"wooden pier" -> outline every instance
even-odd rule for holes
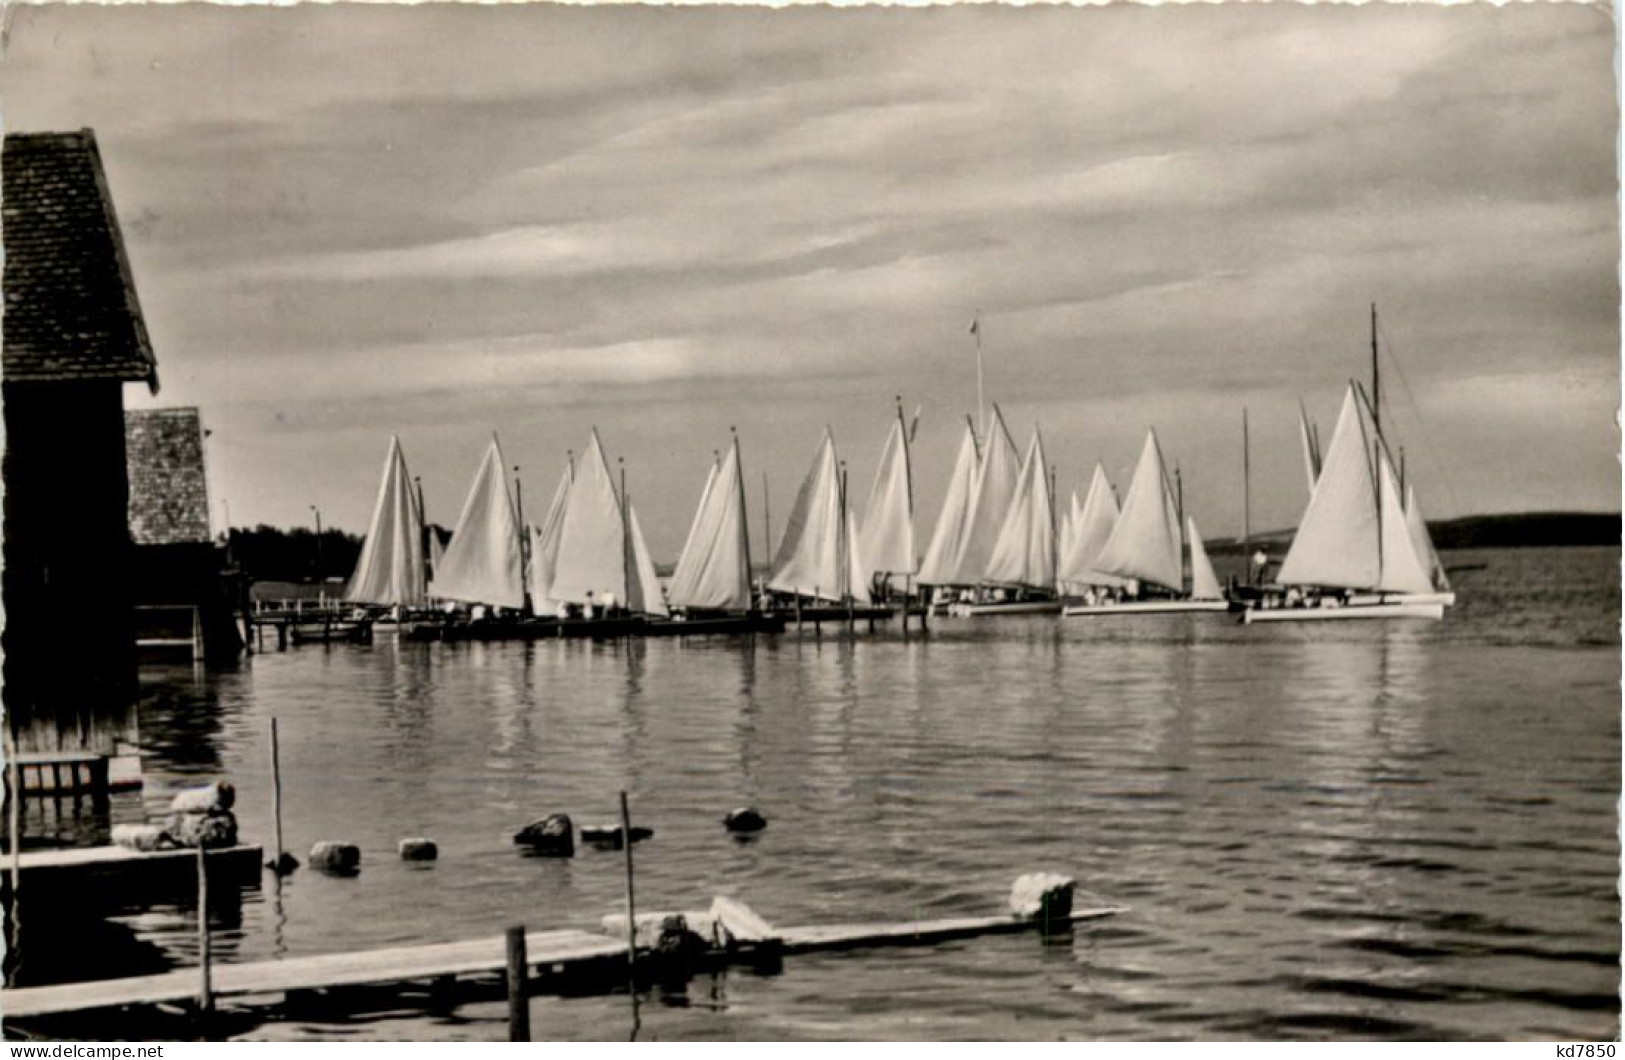
[[[57,893],[109,887],[115,893],[166,891],[176,898],[190,898],[196,892],[195,849],[139,851],[117,846],[100,846],[24,852],[17,858],[20,890],[25,894]],[[221,882],[258,883],[263,855],[260,846],[241,845],[207,852],[211,875]],[[10,892],[10,855],[6,855],[0,879],[0,891]]]
[[[499,977],[507,969],[509,949],[501,935],[469,941],[214,966],[210,981],[213,1000],[267,998],[355,987],[381,987],[419,982],[444,985],[458,979]],[[852,924],[770,929],[738,902],[719,899],[721,936],[713,935],[711,948],[696,958],[697,963],[728,963],[737,956],[757,961],[763,953],[802,954],[870,946],[924,945],[988,935],[1038,930],[1040,922],[1008,915],[881,924]],[[156,975],[0,991],[0,1011],[10,1020],[182,1002],[199,996],[202,969],[189,968]],[[606,982],[623,980],[628,943],[622,938],[570,929],[527,933],[524,939],[526,990],[531,977],[554,978],[595,969],[608,974]],[[1071,912],[1063,923],[1067,926],[1121,914],[1124,907],[1101,907]],[[753,925],[739,930],[746,947],[736,947],[728,925]],[[640,945],[639,960],[654,954]]]

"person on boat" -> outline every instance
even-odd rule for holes
[[[606,618],[614,616],[617,603],[616,595],[612,592],[606,592],[603,597],[603,613]]]
[[[589,590],[585,593],[586,599],[584,606],[584,617],[590,620],[597,617],[597,606],[594,597],[593,591]]]
[[[1303,593],[1297,586],[1292,586],[1287,589],[1284,602],[1287,608],[1296,608],[1304,606],[1305,602],[1305,598]]]

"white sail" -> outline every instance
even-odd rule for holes
[[[1372,468],[1373,446],[1353,384],[1349,385],[1330,446],[1324,454],[1320,474],[1305,513],[1276,579],[1280,584],[1370,589],[1378,585],[1382,565],[1379,553],[1377,491]]]
[[[968,420],[966,428],[950,479],[946,496],[929,544],[918,573],[918,580],[923,584],[949,584],[954,573],[957,557],[963,546],[973,507],[979,460],[974,429]]]
[[[1313,435],[1306,411],[1300,401],[1300,435],[1309,492],[1312,494],[1321,471],[1321,462],[1317,441]]]
[[[1070,554],[1082,511],[1081,503],[1074,489],[1070,496],[1070,500],[1061,518],[1057,536],[1057,556],[1062,559]]]
[[[865,559],[876,572],[904,575],[915,573],[917,561],[914,536],[910,458],[901,409],[888,435],[864,512],[859,539]]]
[[[345,601],[395,606],[420,607],[425,603],[426,585],[422,515],[397,437],[392,436],[373,513],[360,555],[344,594]]]
[[[434,579],[444,559],[446,545],[442,542],[439,531],[433,525],[425,527],[429,562],[429,576],[427,588],[427,593],[431,598],[435,596],[434,587]]]
[[[1224,600],[1224,591],[1217,577],[1193,518],[1187,516],[1186,524],[1190,555],[1192,579],[1191,598],[1197,600]]]
[[[1061,553],[1059,576],[1062,582],[1072,585],[1120,586],[1125,580],[1098,570],[1098,559],[1119,518],[1118,504],[1104,470],[1097,462],[1083,506],[1075,517],[1070,541]]]
[[[1376,586],[1383,591],[1425,593],[1433,591],[1434,586],[1426,558],[1417,552],[1394,469],[1387,453],[1379,448],[1379,469],[1382,511],[1381,554],[1381,574]]]
[[[956,559],[949,584],[972,585],[983,579],[1015,491],[1020,468],[1016,449],[1009,435],[998,406],[994,403],[992,422],[980,459],[972,509],[960,552]]]
[[[1417,504],[1414,488],[1407,484],[1405,491],[1405,508],[1406,520],[1416,555],[1423,561],[1425,569],[1429,571],[1434,589],[1441,592],[1449,590],[1449,580],[1443,564],[1434,547],[1424,518]]]
[[[737,437],[720,467],[713,465],[685,547],[678,561],[668,589],[669,601],[675,605],[694,608],[746,610],[752,605],[743,475]]]
[[[450,543],[437,570],[434,585],[434,595],[442,599],[519,609],[525,604],[518,522],[504,472],[505,464],[497,441],[494,436],[461,511]]]
[[[549,615],[557,613],[560,601],[552,594],[564,516],[568,504],[574,466],[566,466],[541,526],[530,526],[531,554],[528,575],[528,589],[533,611],[537,614]]]
[[[629,558],[620,499],[595,428],[588,447],[577,466],[561,528],[551,592],[553,599],[575,604],[602,604],[608,595],[621,605],[626,602]]]
[[[774,563],[774,572],[768,587],[776,591],[841,602],[847,594],[867,598],[866,582],[852,556],[857,547],[851,529],[853,521],[848,517],[843,525],[839,466],[832,436],[828,429],[792,506]]]
[[[848,508],[846,519],[847,525],[845,539],[847,543],[846,576],[852,601],[859,605],[868,605],[873,601],[870,587],[876,572],[863,550],[861,537],[855,513]]]
[[[663,616],[669,615],[669,609],[662,595],[659,581],[652,559],[645,542],[634,506],[628,500],[626,504],[628,526],[630,531],[632,555],[629,573],[630,579],[624,599],[626,608],[633,612]]]
[[[983,577],[986,582],[1047,590],[1055,588],[1056,545],[1051,487],[1040,433],[1035,429],[1020,470],[1015,491]]]
[[[1155,434],[1152,430],[1147,437],[1123,507],[1110,535],[1094,563],[1100,572],[1153,583],[1176,590],[1183,590],[1183,568],[1177,504],[1169,487],[1163,459]]]
[[[697,540],[701,533],[701,528],[709,516],[713,518],[711,504],[713,491],[717,481],[720,459],[714,455],[713,462],[708,466],[706,480],[675,568],[672,578],[671,586],[675,586],[683,575],[685,566],[692,566],[695,561],[692,557],[695,551]],[[671,596],[673,602],[680,602],[676,596]]]

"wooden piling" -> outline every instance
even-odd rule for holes
[[[626,908],[628,929],[627,950],[629,973],[635,973],[636,961],[636,928],[634,882],[633,845],[627,794],[623,789],[619,795],[626,881]],[[632,988],[635,994],[635,982]]]
[[[279,875],[283,872],[284,853],[281,811],[281,789],[279,759],[278,721],[274,715],[270,720],[270,761],[272,777],[272,802],[274,839],[273,870]]]
[[[208,920],[208,885],[206,851],[201,844],[197,847],[197,874],[198,880],[197,903],[197,923],[200,969],[200,991],[198,1000],[199,1012],[206,1015],[213,1011],[214,1003],[211,976],[211,941]]]
[[[527,986],[527,960],[525,930],[522,925],[509,927],[506,934],[507,956],[506,978],[508,1001],[508,1041],[513,1042],[531,1042]]]

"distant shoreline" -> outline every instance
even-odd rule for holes
[[[1428,527],[1435,547],[1440,550],[1462,550],[1504,548],[1599,546],[1619,546],[1621,542],[1621,513],[1559,512],[1531,512],[1508,514],[1471,516],[1448,520],[1430,521]],[[1283,551],[1290,543],[1294,530],[1284,530],[1253,535],[1252,545]],[[1221,539],[1208,544],[1209,552],[1216,554],[1236,554],[1242,547],[1237,539]]]

